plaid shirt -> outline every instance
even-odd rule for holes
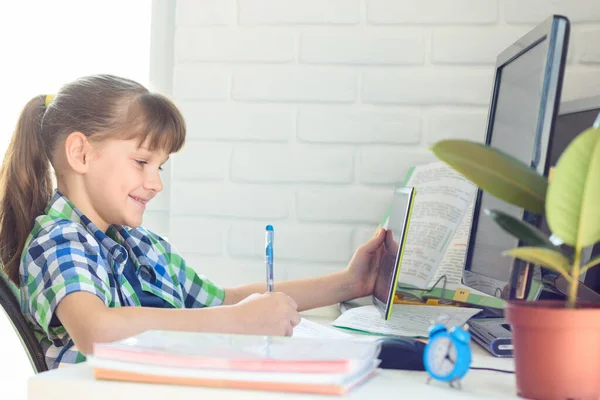
[[[111,225],[106,234],[100,230],[65,197],[57,191],[52,198],[46,210],[46,214],[36,218],[33,229],[25,244],[20,267],[20,284],[21,310],[39,339],[46,356],[47,365],[49,369],[86,360],[85,356],[79,352],[69,335],[55,316],[56,307],[63,298],[71,293],[83,291],[95,294],[107,307],[140,306],[139,298],[125,277],[123,271],[128,257],[132,258],[143,291],[149,292],[163,299],[174,308],[193,308],[220,305],[224,298],[224,290],[209,280],[196,274],[165,240],[141,227],[133,229],[128,227]]]

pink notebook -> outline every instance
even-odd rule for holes
[[[270,337],[264,336],[165,331],[148,331],[133,337],[110,343],[94,343],[93,357],[98,360],[115,361],[147,365],[193,369],[228,370],[237,371],[315,373],[351,373],[372,364],[379,354],[380,346],[377,342],[344,339]]]

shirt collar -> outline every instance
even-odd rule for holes
[[[112,260],[123,264],[127,259],[127,252],[125,248],[99,229],[89,218],[82,213],[79,209],[57,190],[56,190],[51,199],[46,209],[46,214],[53,218],[57,218],[66,219],[82,225],[98,242]]]

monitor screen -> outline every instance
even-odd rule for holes
[[[547,169],[546,158],[557,101],[556,97],[560,95],[560,86],[557,82],[562,82],[562,70],[559,78],[553,81],[547,78],[553,69],[564,69],[564,60],[561,56],[556,64],[551,64],[549,55],[556,45],[550,43],[548,29],[543,32],[531,32],[501,55],[497,68],[494,88],[488,121],[486,144],[509,154],[534,168],[543,175]],[[525,218],[530,221],[537,222],[529,215],[525,215],[523,209],[507,203],[479,190],[475,207],[467,257],[463,279],[463,283],[485,293],[506,298],[506,291],[514,266],[521,263],[501,254],[505,251],[518,246],[518,240],[506,233],[485,213],[486,209],[503,211],[519,219]]]
[[[573,139],[579,134],[592,126],[600,114],[600,96],[590,98],[578,99],[561,104],[561,111],[556,121],[551,148],[549,152],[549,163],[551,167],[555,166],[563,152]],[[580,278],[586,286],[600,294],[600,269],[590,269]],[[582,249],[582,263],[586,263],[592,259],[600,256],[600,244]],[[551,233],[545,218],[541,219],[540,230],[549,236]],[[545,283],[549,282],[552,283],[552,279],[547,279],[546,275],[557,275],[552,271],[543,269],[542,273]],[[573,254],[573,248],[563,244],[561,248],[564,253],[569,254]]]

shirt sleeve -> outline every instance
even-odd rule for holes
[[[195,270],[187,265],[184,259],[170,243],[156,234],[151,233],[165,250],[165,256],[172,267],[177,271],[177,275],[183,294],[183,300],[185,308],[198,308],[221,305],[224,301],[225,293],[224,289],[219,285],[215,283],[205,276],[197,274]]]
[[[51,340],[59,337],[60,333],[65,330],[62,326],[51,323],[57,307],[61,300],[71,293],[78,292],[88,292],[97,296],[108,307],[111,300],[110,283],[106,267],[100,252],[99,246],[90,234],[77,224],[68,224],[59,224],[30,242],[23,256],[21,268],[21,300],[24,314],[43,329]]]

